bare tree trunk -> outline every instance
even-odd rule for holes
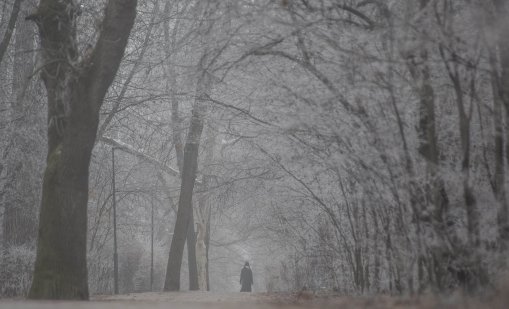
[[[165,66],[165,71],[167,82],[167,88],[171,103],[171,117],[172,135],[178,166],[182,181],[183,170],[184,152],[182,141],[182,120],[179,114],[179,102],[173,93],[174,93],[177,87],[176,74],[172,64],[171,63],[171,50],[174,48],[176,32],[178,28],[178,25],[174,25],[172,34],[170,36],[170,30],[169,19],[165,17],[164,22],[165,52],[166,65]],[[194,219],[193,212],[191,211],[186,239],[187,244],[188,262],[189,290],[198,290],[198,274],[196,260],[196,252],[195,248],[196,240],[196,236],[194,228]],[[164,8],[164,13],[166,17],[170,15],[171,2],[167,1]]]
[[[460,122],[460,129],[461,143],[463,155],[462,162],[463,185],[464,197],[467,213],[467,221],[470,244],[476,248],[480,246],[480,238],[479,215],[477,208],[477,205],[473,189],[470,184],[470,130],[471,108],[468,116],[463,103],[463,96],[461,88],[459,84],[459,78],[455,84],[456,99]]]
[[[494,75],[496,73],[496,89],[495,99],[500,101],[505,109],[506,133],[505,131],[506,142],[505,146],[506,166],[509,165],[509,86],[509,38],[507,34],[509,31],[509,21],[507,17],[509,13],[509,1],[505,0],[492,0],[495,7],[495,21],[496,28],[495,30],[497,34],[496,39],[496,45],[498,48],[499,68],[492,67]],[[498,179],[498,195],[500,205],[498,217],[499,235],[503,243],[504,248],[508,246],[509,238],[509,222],[508,213],[507,196],[503,196],[505,192],[504,183],[504,175],[501,173],[495,175]],[[503,152],[503,150],[497,149],[498,153]],[[504,143],[500,139],[499,143]],[[504,169],[503,165],[500,170]]]
[[[200,290],[199,283],[199,277],[197,261],[197,254],[196,250],[197,242],[197,236],[195,232],[194,225],[195,223],[193,211],[191,211],[190,215],[187,235],[186,239],[188,256],[188,264],[189,286],[189,290]]]
[[[41,122],[37,119],[41,112],[33,108],[33,104],[25,97],[31,81],[30,77],[34,66],[34,56],[30,53],[34,50],[35,36],[34,26],[29,22],[24,20],[19,20],[16,27],[15,40],[14,44],[15,50],[13,72],[11,115],[11,125],[9,129],[9,144],[7,148],[6,166],[5,171],[7,180],[2,191],[2,203],[4,207],[3,224],[3,240],[5,247],[31,244],[35,240],[36,210],[35,206],[39,197],[39,182],[38,175],[42,174],[37,169],[42,163],[37,159],[41,146],[37,132],[42,128],[37,126]],[[35,8],[34,1],[25,1],[20,9],[22,13],[26,14]]]
[[[409,203],[413,213],[412,215],[415,223],[417,266],[417,277],[418,285],[417,289],[420,293],[425,288],[426,284],[423,267],[426,258],[423,248],[423,230],[420,213],[424,207],[422,194],[416,179],[417,179],[415,169],[410,152],[405,131],[405,126],[399,109],[397,103],[397,97],[395,94],[393,77],[395,71],[392,64],[394,60],[394,44],[395,42],[392,16],[389,13],[386,17],[391,26],[388,35],[389,37],[387,41],[389,62],[387,76],[388,81],[386,86],[390,96],[390,100],[397,124],[399,136],[401,140],[404,159],[404,166],[408,179],[405,184],[409,197]]]
[[[3,185],[0,189],[0,209],[2,209],[2,240],[4,252],[0,259],[6,258],[2,262],[8,262],[15,257],[18,249],[35,251],[38,202],[40,197],[44,159],[40,154],[45,152],[45,142],[42,133],[45,126],[43,106],[34,103],[34,84],[31,78],[34,66],[35,26],[30,22],[23,19],[18,19],[13,43],[14,47],[13,75],[10,111],[10,123],[6,130],[8,144],[2,152],[5,165],[5,170],[0,169],[0,177]],[[8,267],[0,266],[0,293],[7,297],[24,296],[28,293],[29,284],[22,284],[18,278],[23,277],[31,278],[31,270],[26,269],[33,264],[33,259],[25,259]],[[21,3],[20,14],[25,16],[35,8],[35,1],[28,0]]]
[[[159,2],[155,0],[154,6],[152,11],[152,15],[142,44],[141,50],[138,55],[138,56],[130,70],[115,100],[111,109],[102,122],[98,129],[97,135],[99,140],[103,137],[109,126],[112,121],[119,111],[128,89],[134,77],[142,64],[143,59],[146,53],[150,46],[150,40],[152,32],[154,28],[155,22],[156,17],[159,10]]]
[[[494,148],[495,166],[493,180],[493,191],[498,204],[497,222],[498,228],[498,236],[502,246],[506,247],[509,237],[508,219],[509,220],[508,212],[507,195],[505,186],[506,176],[506,166],[504,158],[504,136],[503,113],[503,104],[499,87],[499,77],[497,73],[496,61],[496,57],[491,50],[490,53],[490,61],[492,70],[491,75],[492,75],[491,79],[493,98],[493,112],[494,134],[495,150]]]
[[[207,291],[210,291],[210,281],[209,262],[209,258],[210,242],[211,224],[212,212],[210,209],[208,213],[205,241],[206,253],[206,279]]]
[[[192,205],[192,197],[197,173],[199,149],[199,145],[203,128],[203,124],[206,107],[206,94],[210,84],[210,78],[207,72],[202,69],[203,64],[200,60],[200,74],[197,85],[197,97],[192,112],[190,127],[187,136],[184,151],[184,160],[177,218],[169,254],[164,289],[166,291],[178,291],[180,288],[180,273],[183,251],[189,229],[189,225],[193,210]]]
[[[21,3],[25,0],[15,0],[13,4],[6,31],[1,41],[0,42],[0,63],[1,63],[6,52],[12,36],[20,10],[21,6]]]
[[[492,0],[495,8],[495,22],[497,34],[497,38],[498,54],[500,63],[499,72],[500,77],[498,85],[499,94],[505,108],[506,114],[506,119],[509,119],[509,37],[506,35],[509,30],[509,21],[507,17],[509,13],[509,1],[505,0]],[[506,159],[509,163],[509,142],[506,145]],[[506,136],[509,136],[509,126],[506,126]]]
[[[174,95],[170,94],[172,98],[172,113],[171,117],[172,127],[172,136],[176,154],[177,162],[178,167],[180,172],[182,172],[183,164],[183,152],[184,154],[182,143],[182,121],[179,114],[179,103],[177,99],[176,99]],[[176,80],[173,80],[171,89],[175,89]]]
[[[372,213],[372,217],[374,229],[374,271],[372,283],[375,293],[380,293],[380,270],[381,266],[380,257],[381,253],[379,242],[379,237],[380,230],[378,220],[378,216],[375,210],[373,208]]]
[[[470,289],[485,283],[485,276],[479,255],[480,239],[480,218],[474,193],[470,183],[471,166],[470,161],[470,148],[471,143],[470,134],[470,123],[472,115],[473,103],[471,102],[467,110],[465,105],[461,79],[458,66],[454,54],[451,55],[451,60],[446,58],[444,46],[440,45],[439,48],[445,67],[452,82],[455,95],[456,106],[458,112],[460,141],[462,154],[461,171],[463,179],[463,194],[467,217],[468,246],[467,253],[459,267],[453,271],[458,274],[456,278],[461,285]],[[471,81],[474,82],[476,72],[472,71]],[[476,93],[471,93],[472,98]],[[472,92],[476,89],[471,89]]]
[[[77,9],[75,2],[70,0],[41,0],[37,11],[28,18],[37,22],[42,48],[41,53],[45,65],[41,75],[47,90],[48,104],[48,148],[47,165],[44,175],[42,199],[40,213],[37,253],[33,282],[28,297],[32,299],[88,299],[87,264],[86,260],[88,181],[88,177],[91,154],[95,142],[99,119],[99,112],[105,95],[114,78],[120,64],[136,14],[137,0],[111,0],[107,2],[101,33],[91,55],[79,62],[76,47],[76,25]]]
[[[385,218],[386,220],[384,223],[382,219],[382,225],[385,232],[385,256],[387,264],[388,270],[388,275],[389,291],[392,295],[394,286],[393,287],[394,275],[394,260],[392,256],[393,252],[391,233],[390,224],[391,224],[390,219],[391,218]]]
[[[208,257],[210,236],[209,235],[210,230],[211,208],[208,199],[209,193],[206,191],[209,189],[210,177],[208,170],[208,166],[212,163],[214,153],[216,137],[214,130],[209,129],[204,143],[205,153],[205,157],[203,161],[202,174],[202,182],[200,186],[201,191],[202,191],[198,201],[198,206],[196,209],[197,216],[196,221],[199,226],[201,226],[201,235],[200,243],[196,242],[196,259],[198,262],[198,278],[200,290],[210,290],[208,271]]]
[[[451,60],[446,58],[444,45],[440,45],[439,48],[441,56],[450,79],[453,84],[453,88],[455,93],[455,100],[458,113],[460,141],[462,154],[461,170],[463,178],[463,194],[465,202],[467,217],[467,227],[470,245],[476,248],[480,245],[480,239],[479,216],[477,209],[476,200],[470,182],[470,122],[472,114],[473,103],[468,110],[465,107],[464,97],[463,92],[458,65],[455,61],[455,54],[451,55]],[[445,12],[447,15],[449,12]]]
[[[201,219],[197,224],[198,228],[197,229],[196,252],[197,262],[197,268],[198,278],[199,290],[206,291],[208,290],[207,283],[206,268],[207,262],[206,257],[205,236],[206,230],[205,226]]]
[[[441,178],[438,174],[439,164],[439,148],[437,140],[435,121],[435,100],[434,91],[431,85],[430,74],[429,68],[427,64],[427,50],[421,50],[420,54],[422,58],[418,60],[419,66],[414,63],[410,64],[410,69],[418,86],[419,104],[419,118],[418,133],[420,142],[418,151],[426,163],[426,172],[428,180],[425,186],[424,194],[418,194],[417,184],[411,184],[410,192],[414,207],[415,217],[417,221],[417,231],[418,237],[424,232],[420,230],[423,224],[419,221],[424,221],[431,220],[434,237],[438,238],[441,245],[437,252],[431,254],[442,255],[446,249],[448,240],[445,228],[444,218],[447,212],[449,203],[443,182]],[[446,271],[443,265],[434,269],[442,274]],[[435,282],[439,289],[442,284],[441,282]],[[427,209],[433,209],[431,214],[427,213]],[[435,278],[441,278],[441,275]],[[424,258],[425,254],[420,257]]]
[[[424,186],[424,194],[412,195],[419,208],[415,207],[415,216],[417,221],[431,221],[433,237],[437,238],[439,245],[434,247],[430,253],[432,257],[428,262],[420,261],[427,264],[434,262],[435,256],[444,257],[450,256],[448,243],[450,243],[448,232],[445,223],[445,218],[448,212],[449,204],[447,193],[442,179],[439,174],[439,148],[436,129],[435,104],[435,95],[431,79],[431,72],[429,64],[429,52],[425,38],[417,37],[418,47],[403,55],[407,62],[407,66],[413,79],[419,100],[419,122],[417,128],[419,139],[418,152],[425,162],[428,181]],[[439,260],[437,264],[433,267],[435,275],[435,286],[439,289],[443,288],[447,265]],[[418,0],[418,6],[420,10],[418,25],[422,23],[420,19],[429,18],[430,12],[426,12],[429,8],[430,0]],[[419,230],[423,226],[420,222],[416,224],[419,229],[418,234],[425,232]],[[426,254],[421,254],[421,259],[425,258]],[[412,192],[416,192],[415,188],[411,188]],[[430,214],[428,210],[432,210]]]

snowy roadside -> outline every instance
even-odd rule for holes
[[[422,296],[418,298],[392,297],[388,296],[368,297],[338,296],[323,296],[316,297],[311,294],[293,293],[221,293],[199,292],[149,292],[118,295],[94,295],[89,302],[0,300],[0,309],[48,309],[52,308],[59,309],[67,308],[78,309],[106,309],[135,308],[146,309],[150,308],[193,309],[237,308],[248,309],[277,308],[281,309],[304,308],[364,308],[368,309],[401,308],[430,309],[439,308],[464,309],[475,309],[488,308],[501,309],[509,307],[506,299],[502,297],[488,301],[482,301],[455,295],[444,298]]]

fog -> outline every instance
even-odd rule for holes
[[[413,0],[404,1],[306,0],[192,0],[96,0],[3,0],[0,11],[0,298],[89,300],[102,295],[154,292],[205,291],[234,298],[241,288],[269,296],[296,293],[344,297],[430,295],[447,298],[458,293],[472,297],[495,295],[507,278],[509,229],[507,166],[509,162],[509,26],[507,1]],[[253,277],[240,275],[248,267]]]

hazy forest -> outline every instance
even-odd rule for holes
[[[343,295],[386,295],[445,294],[460,290],[473,294],[490,292],[506,277],[509,251],[509,0],[29,0],[0,0],[0,298],[57,299],[88,300],[92,295],[158,291],[239,291],[239,273],[246,260],[252,265],[255,292],[288,292],[305,290]]]

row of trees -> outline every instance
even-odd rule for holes
[[[508,230],[506,165],[509,159],[509,42],[504,33],[509,30],[506,1],[455,0],[369,1],[298,0],[292,1],[127,1],[41,1],[38,5],[28,0],[7,2],[2,9],[0,57],[6,108],[1,110],[3,156],[0,163],[2,215],[4,283],[25,272],[23,287],[5,283],[2,294],[20,294],[29,284],[31,261],[34,257],[36,213],[40,202],[38,247],[30,298],[88,298],[88,283],[95,294],[112,291],[112,174],[117,176],[120,230],[127,253],[121,260],[121,291],[147,289],[146,266],[151,209],[155,208],[155,288],[178,290],[186,279],[190,289],[232,288],[236,278],[219,278],[237,269],[233,261],[256,257],[254,265],[267,266],[268,289],[333,289],[349,293],[442,291],[458,287],[474,290],[491,284],[505,264]],[[42,178],[43,130],[48,126],[46,169]],[[111,147],[117,148],[118,172],[111,170]],[[180,277],[183,259],[187,266],[188,279]],[[268,246],[279,258],[264,256]]]
[[[188,242],[189,289],[208,289],[208,254],[211,212],[206,193],[209,176],[203,175],[199,181],[201,193],[196,209],[198,232],[195,236],[191,198],[196,175],[200,137],[204,124],[205,102],[214,81],[210,72],[227,45],[230,33],[228,20],[216,23],[211,20],[229,8],[214,2],[188,3],[156,1],[144,4],[138,10],[148,9],[134,26],[135,36],[123,57],[137,5],[105,2],[105,14],[101,17],[101,3],[83,4],[72,1],[61,2],[43,1],[36,8],[34,4],[18,20],[18,24],[38,26],[42,54],[40,67],[35,66],[22,77],[29,80],[40,72],[48,97],[48,154],[42,197],[37,257],[29,298],[88,298],[86,255],[90,256],[89,267],[93,272],[94,291],[103,292],[111,288],[111,264],[102,258],[112,253],[104,245],[111,240],[111,211],[112,191],[106,192],[105,187],[112,179],[105,175],[104,158],[108,156],[109,150],[97,145],[96,157],[91,156],[93,147],[97,144],[112,146],[130,155],[134,158],[152,166],[150,188],[134,184],[131,192],[121,192],[120,199],[132,199],[129,204],[140,203],[140,195],[150,199],[162,199],[167,203],[164,218],[169,219],[168,211],[175,211],[175,224],[168,262],[165,290],[178,290],[184,243]],[[186,141],[181,140],[188,122],[179,115],[178,87],[192,107]],[[133,273],[134,264],[139,264],[139,252],[130,252],[124,263],[126,273]],[[207,154],[204,158],[209,164],[212,159],[215,136],[211,133],[206,137]],[[13,286],[5,282],[4,294],[23,293],[27,286]],[[171,115],[171,140],[166,132],[159,132],[166,115]],[[193,55],[186,69],[180,69],[176,55]],[[138,113],[153,113],[170,103],[172,114],[162,111],[154,117],[139,117]],[[31,235],[16,226],[8,229],[15,235]],[[35,236],[23,243],[29,251],[33,250]],[[22,213],[33,221],[22,224],[33,228],[35,220],[34,214]],[[88,189],[89,165],[92,159],[92,187]],[[126,66],[112,82],[122,59]],[[168,156],[173,148],[176,155],[174,164]],[[136,172],[135,179],[147,176],[147,172]],[[4,216],[4,228],[14,220]],[[182,174],[180,194],[174,195],[175,185],[180,186]],[[133,210],[127,216],[139,216],[140,210]],[[21,263],[29,271],[32,260]],[[113,81],[111,95],[106,96],[106,90]],[[37,184],[37,174],[26,179]],[[10,253],[6,252],[5,264],[11,263]],[[135,113],[120,114],[135,106]],[[7,275],[16,276],[18,271],[9,269]],[[219,28],[215,35],[210,34],[210,28]],[[164,246],[167,236],[158,236]],[[100,113],[104,101],[108,111]],[[34,211],[36,203],[32,201],[28,206]],[[200,255],[196,262],[195,243]],[[29,48],[18,54],[33,53]],[[133,283],[125,282],[126,288],[133,287]],[[12,207],[21,210],[20,205],[12,203]],[[93,209],[88,216],[86,204]],[[159,56],[158,65],[150,64]],[[155,40],[160,40],[165,43],[159,46]],[[11,178],[5,184],[17,181]],[[163,229],[168,233],[172,226]],[[33,123],[23,122],[27,127]],[[153,138],[147,141],[147,134]],[[120,40],[110,38],[120,36]],[[191,81],[196,77],[196,85]]]
[[[507,28],[507,4],[503,2],[452,1],[364,2],[351,6],[336,3],[304,1],[290,4],[286,21],[293,40],[274,38],[275,45],[254,51],[268,62],[278,58],[293,66],[301,74],[313,76],[316,82],[304,92],[283,81],[281,85],[296,106],[307,110],[311,105],[315,110],[309,113],[320,118],[304,119],[283,137],[273,140],[279,145],[284,139],[288,145],[274,155],[275,143],[263,151],[294,183],[293,188],[299,193],[288,195],[316,206],[315,216],[296,215],[294,210],[276,210],[279,220],[273,223],[285,231],[288,225],[292,227],[290,234],[301,242],[298,251],[302,257],[328,267],[330,271],[311,279],[352,291],[378,291],[404,292],[441,291],[460,286],[470,290],[486,287],[505,264],[508,222],[506,192],[507,146],[507,53],[504,32]],[[336,20],[343,20],[350,27],[335,27]],[[313,167],[311,174],[301,158]],[[283,117],[291,122],[298,115]],[[312,244],[323,243],[318,251]],[[293,149],[291,156],[285,155],[288,148]],[[321,88],[323,92],[312,92],[312,88]]]

